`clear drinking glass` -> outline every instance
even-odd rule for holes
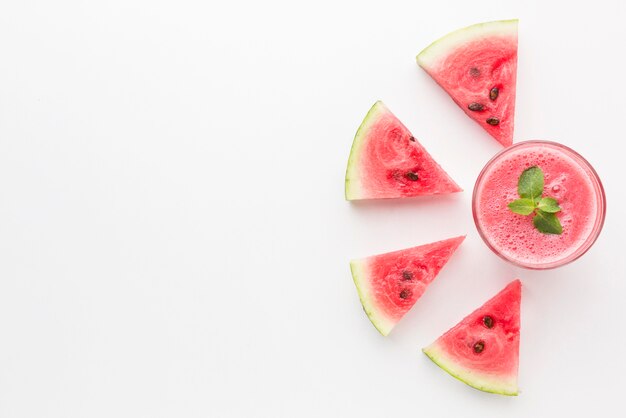
[[[569,263],[577,259],[587,252],[597,239],[602,229],[606,213],[606,199],[603,187],[597,173],[587,160],[570,148],[558,143],[547,141],[532,140],[518,143],[503,150],[494,156],[484,167],[478,177],[475,184],[472,201],[473,218],[478,231],[483,240],[494,253],[510,263],[524,268],[541,270],[555,268]],[[548,148],[553,152],[562,153],[578,164],[588,176],[593,188],[597,202],[596,219],[586,239],[582,240],[575,250],[566,255],[561,259],[533,263],[520,260],[509,254],[505,254],[496,247],[492,236],[484,228],[478,216],[480,202],[477,197],[485,186],[485,175],[500,161],[507,158],[512,153],[527,149]]]

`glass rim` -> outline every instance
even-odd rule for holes
[[[475,225],[481,238],[490,250],[501,258],[510,263],[519,267],[535,270],[542,270],[560,267],[575,261],[583,255],[591,248],[598,238],[603,227],[606,215],[606,197],[603,185],[598,174],[591,164],[580,154],[567,146],[553,141],[541,140],[528,140],[519,142],[504,149],[495,154],[485,165],[478,176],[474,186],[472,197],[472,213]],[[514,150],[527,146],[532,146],[534,145],[546,145],[569,154],[581,166],[588,172],[595,192],[597,197],[597,215],[592,229],[585,241],[573,252],[566,256],[558,260],[542,263],[526,263],[507,256],[502,253],[491,244],[488,239],[481,226],[477,216],[477,191],[485,174],[491,166],[505,155]]]

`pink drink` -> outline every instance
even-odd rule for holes
[[[604,190],[596,172],[586,160],[574,151],[562,145],[546,141],[526,141],[508,148],[496,155],[483,169],[476,182],[473,199],[473,213],[477,229],[488,246],[499,256],[522,267],[537,269],[553,268],[569,263],[584,254],[595,241],[603,225],[606,208]],[[543,171],[545,180],[543,196],[557,199],[562,210],[557,215],[563,228],[562,235],[543,234],[533,226],[532,215],[525,216],[514,213],[507,208],[508,203],[519,198],[517,190],[518,178],[524,169],[536,165]]]

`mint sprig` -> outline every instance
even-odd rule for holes
[[[537,230],[545,234],[562,234],[562,226],[556,214],[561,210],[557,200],[551,197],[542,197],[544,185],[544,175],[541,169],[536,166],[527,168],[523,171],[518,180],[518,193],[520,198],[513,201],[508,204],[509,209],[513,212],[522,215],[527,216],[534,213],[533,224]]]

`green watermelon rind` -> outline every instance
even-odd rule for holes
[[[419,65],[426,70],[432,68],[443,57],[447,56],[460,46],[471,41],[492,36],[517,36],[518,24],[518,19],[513,19],[509,20],[504,20],[494,21],[476,24],[454,31],[438,39],[425,48],[416,56],[416,60]]]
[[[360,178],[358,168],[362,150],[367,133],[372,124],[376,122],[379,116],[383,113],[388,113],[389,111],[380,99],[372,106],[364,118],[355,135],[351,149],[347,166],[345,180],[345,200],[355,200],[360,198],[361,194],[361,189]]]
[[[382,115],[391,115],[396,119],[398,124],[404,126],[391,112],[382,101],[378,100],[369,110],[356,132],[351,149],[348,161],[345,178],[345,199],[349,201],[352,200],[379,198],[394,198],[402,196],[367,196],[363,189],[362,180],[363,175],[360,171],[362,153],[367,140],[368,135],[372,126],[376,124]],[[430,194],[441,194],[459,192],[463,190],[459,187],[424,148],[420,145],[425,157],[431,160],[442,181],[447,180],[447,184],[443,185],[445,190],[435,190],[428,193],[419,193],[415,195]]]
[[[395,325],[395,321],[390,320],[376,309],[374,305],[374,301],[367,295],[372,295],[369,291],[369,284],[367,280],[368,275],[367,270],[367,260],[352,260],[350,263],[350,267],[352,275],[363,309],[374,326],[383,336],[387,336]]]
[[[509,381],[492,376],[476,373],[461,367],[448,357],[434,344],[423,349],[424,354],[430,358],[436,365],[458,380],[474,388],[485,392],[502,395],[511,396],[518,396],[518,390],[516,378],[514,378]]]

